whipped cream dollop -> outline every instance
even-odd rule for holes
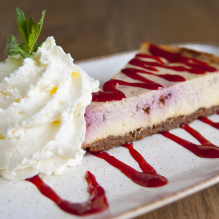
[[[0,172],[3,178],[10,180],[23,180],[39,173],[48,175],[53,174],[60,174],[68,166],[75,166],[83,159],[84,151],[80,148],[85,138],[86,126],[84,118],[85,107],[91,102],[92,97],[91,93],[98,90],[99,83],[90,77],[82,70],[74,64],[71,55],[65,53],[61,47],[57,46],[53,37],[48,37],[41,47],[29,58],[23,59],[20,55],[8,57],[5,62],[0,62]]]

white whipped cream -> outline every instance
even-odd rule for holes
[[[90,77],[82,70],[74,64],[71,55],[65,53],[61,47],[57,46],[53,37],[48,37],[41,47],[29,58],[24,59],[19,55],[10,57],[4,62],[0,62],[0,172],[3,178],[10,180],[22,180],[40,173],[48,175],[53,174],[60,174],[68,166],[76,166],[82,159],[85,152],[80,148],[85,138],[86,126],[84,118],[85,107],[91,102],[91,93],[98,90],[99,83]]]

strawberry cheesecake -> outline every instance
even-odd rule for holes
[[[133,59],[129,61],[125,67],[110,80],[106,82],[101,90],[93,94],[92,102],[86,109],[85,117],[86,123],[86,135],[82,148],[92,151],[101,151],[145,137],[149,135],[172,129],[177,127],[182,123],[187,123],[191,122],[200,116],[204,116],[212,114],[219,110],[219,57],[209,54],[173,46],[156,45],[149,43],[144,43]]]

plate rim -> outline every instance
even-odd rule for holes
[[[125,213],[123,213],[117,216],[111,218],[114,219],[120,219],[129,217],[130,218],[136,217],[150,212],[157,209],[161,207],[163,207],[174,202],[184,198],[195,193],[203,190],[218,183],[219,181],[219,174],[218,174],[214,176],[209,178],[210,179],[205,180],[198,184],[191,186],[186,189],[183,189],[170,195],[170,196],[157,200],[149,204],[147,204],[129,211]]]

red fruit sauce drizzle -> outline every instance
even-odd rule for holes
[[[87,202],[79,203],[74,203],[63,199],[58,196],[49,186],[45,184],[41,178],[37,175],[31,178],[27,179],[26,180],[34,184],[39,190],[42,194],[53,201],[59,208],[68,213],[73,214],[79,216],[86,216],[92,214],[101,212],[107,209],[108,207],[108,203],[106,198],[104,189],[97,183],[95,177],[88,171],[87,170],[85,177],[86,180],[88,184],[88,191],[90,195],[90,197]]]
[[[89,152],[93,155],[99,158],[103,159],[113,166],[118,169],[126,176],[135,183],[141,186],[146,187],[158,187],[166,185],[169,181],[164,177],[158,174],[153,167],[149,165],[139,152],[134,149],[133,147],[133,143],[128,143],[130,144],[123,145],[123,147],[128,149],[131,155],[138,163],[143,172],[139,172],[134,169],[131,167],[120,161],[106,152]]]
[[[180,54],[172,53],[162,49],[155,45],[151,44],[150,43],[149,48],[151,55],[142,54],[138,54],[127,64],[145,69],[142,70],[130,67],[125,68],[120,72],[133,79],[140,81],[135,83],[122,81],[123,80],[112,79],[106,82],[103,86],[103,90],[92,94],[92,101],[96,102],[117,101],[126,98],[124,93],[117,89],[117,85],[126,86],[138,87],[151,90],[156,90],[163,87],[163,86],[155,82],[142,77],[139,73],[143,74],[154,75],[162,78],[168,81],[175,82],[181,82],[186,80],[183,76],[170,74],[156,74],[158,71],[157,67],[162,68],[169,70],[173,70],[179,72],[188,72],[194,74],[204,74],[207,72],[214,72],[219,71],[206,63],[195,59],[182,56]],[[155,60],[153,61],[144,61],[145,58]],[[177,66],[172,64],[178,64]],[[165,61],[162,60],[165,59]]]
[[[192,128],[187,124],[181,124],[180,127],[182,128],[190,134],[195,138],[202,144],[200,145],[198,145],[181,138],[167,131],[162,132],[161,134],[166,137],[170,139],[179,144],[193,153],[197,156],[203,158],[219,158],[219,147],[216,146],[209,141],[205,138],[197,131]],[[201,122],[203,118],[205,121],[205,117],[201,117]]]
[[[207,124],[212,126],[213,127],[217,129],[219,129],[219,122],[217,123],[210,120],[206,117],[199,117],[198,119],[203,122]],[[219,115],[219,111],[217,114]]]

